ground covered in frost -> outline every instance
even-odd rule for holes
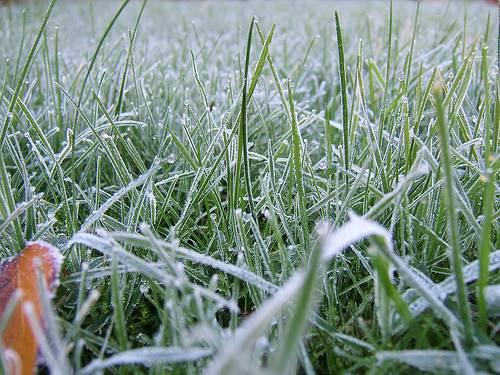
[[[58,329],[50,325],[51,344],[42,344],[49,370],[89,374],[103,368],[112,373],[258,373],[412,372],[416,369],[439,372],[499,370],[499,269],[498,136],[500,107],[497,49],[497,9],[479,2],[442,4],[395,1],[392,13],[387,2],[171,2],[150,0],[143,9],[140,2],[58,1],[44,28],[40,28],[48,1],[0,8],[0,257],[17,254],[28,240],[42,239],[61,248],[65,256],[60,288],[52,303]]]

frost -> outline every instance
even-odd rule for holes
[[[145,283],[141,283],[140,287],[139,287],[141,294],[147,294],[149,291],[149,286]]]
[[[252,220],[252,215],[249,213],[243,213],[242,217],[244,222],[246,223],[250,222],[251,218]]]
[[[490,285],[486,287],[484,291],[485,293],[485,297],[489,312],[493,315],[498,316],[500,316],[500,284],[495,284],[497,285]]]
[[[173,164],[175,162],[176,158],[174,154],[172,152],[171,155],[170,153],[166,159],[166,162],[170,164]]]

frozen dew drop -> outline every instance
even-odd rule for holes
[[[174,163],[176,159],[174,154],[172,153],[167,157],[166,161],[167,163],[172,164]]]
[[[407,96],[403,96],[402,99],[402,103],[404,104],[408,104],[408,98]]]
[[[142,283],[139,288],[141,293],[143,294],[147,294],[149,290],[149,286],[145,283]]]
[[[150,340],[147,335],[144,334],[144,333],[140,333],[136,335],[136,340],[146,345],[149,344]]]
[[[317,166],[319,168],[317,169],[324,170],[327,168],[327,164],[326,161],[323,160],[319,162]]]
[[[247,223],[251,220],[252,216],[250,213],[243,213],[242,217],[244,222]]]
[[[50,219],[54,218],[57,212],[57,210],[53,208],[49,208],[51,209],[48,209],[47,214],[48,219]],[[83,266],[82,264],[82,268],[83,270]],[[87,267],[88,269],[88,264]]]

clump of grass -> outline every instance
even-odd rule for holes
[[[44,239],[61,248],[66,256],[61,286],[51,308],[47,304],[47,327],[54,345],[42,341],[47,368],[85,374],[97,371],[165,373],[317,373],[421,370],[439,372],[498,371],[500,319],[495,314],[495,289],[500,282],[498,173],[499,87],[495,10],[476,4],[448,7],[432,3],[344,3],[334,10],[329,2],[293,3],[216,3],[110,2],[93,1],[34,4],[0,8],[0,127],[0,258],[19,252],[27,240]],[[0,327],[6,327],[7,317],[0,317]]]

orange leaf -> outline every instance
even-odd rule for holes
[[[33,306],[33,310],[41,326],[43,327],[43,314],[37,278],[37,268],[43,276],[49,292],[53,293],[57,287],[58,277],[62,262],[62,256],[58,249],[44,242],[28,242],[23,252],[0,263],[0,316],[2,316],[8,304],[15,292],[19,290],[21,297],[14,309],[7,326],[2,335],[4,357],[7,363],[5,365],[9,374],[33,374],[38,348],[37,340],[33,333],[28,319],[23,310],[23,305],[29,301]]]

